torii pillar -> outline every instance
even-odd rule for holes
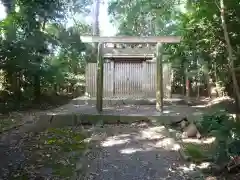
[[[163,99],[164,95],[163,86],[163,67],[162,62],[163,52],[163,48],[161,43],[157,43],[156,50],[156,110],[162,112],[163,112]]]

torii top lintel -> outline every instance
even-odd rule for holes
[[[117,36],[111,37],[105,36],[99,37],[101,36],[82,36],[80,37],[82,41],[82,42],[87,43],[178,43],[181,41],[181,37],[179,36],[152,36],[146,37],[128,36]]]

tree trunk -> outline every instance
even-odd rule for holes
[[[94,7],[94,15],[93,30],[93,35],[98,35],[100,34],[99,23],[99,19],[100,5],[100,0],[95,0]],[[97,46],[96,48],[98,48]]]
[[[40,102],[41,90],[41,81],[40,70],[41,69],[37,70],[35,75],[34,76],[34,98],[36,103],[39,103]],[[46,16],[43,20],[41,30],[44,31],[45,29],[45,27],[47,20]],[[37,60],[39,64],[40,64],[42,60],[41,58],[42,58],[40,53],[39,52],[39,56]]]
[[[93,20],[94,18],[93,26],[93,30],[92,34],[95,36],[99,36],[100,35],[99,20],[100,4],[100,0],[94,0],[94,15]],[[94,43],[93,46],[94,46],[93,51],[93,57],[94,55],[96,59],[97,56],[98,50],[98,43]]]
[[[230,41],[228,32],[227,27],[225,20],[225,9],[224,0],[220,0],[220,7],[221,17],[223,32],[224,32],[224,36],[226,43],[227,48],[228,56],[229,69],[232,77],[234,93],[236,98],[236,104],[240,104],[240,96],[239,87],[237,81],[235,72],[234,63],[233,50]]]
[[[182,78],[182,95],[185,96],[186,92],[186,77],[184,75]]]
[[[7,73],[6,78],[9,85],[9,87],[8,87],[11,92],[15,95],[16,87],[16,83],[17,81],[14,70],[10,67],[10,69],[7,69]],[[7,16],[11,13],[15,11],[15,0],[3,0],[1,1],[6,10],[6,14]],[[8,40],[11,41],[13,37],[12,31],[13,32],[11,28],[12,28],[12,26],[8,27],[9,29],[6,30],[6,39],[10,39]]]
[[[36,103],[39,103],[40,101],[41,92],[41,88],[40,77],[38,73],[34,75],[34,99]]]
[[[2,2],[3,6],[7,9],[6,10],[7,15],[11,13],[13,10],[14,12],[15,6],[15,0],[2,0]]]
[[[215,61],[214,66],[214,71],[215,81],[215,85],[218,81],[217,72],[217,63]]]
[[[182,80],[181,84],[182,82],[182,96],[185,96],[186,92],[186,76],[185,72],[186,72],[185,68],[186,68],[184,64],[182,64],[181,67]]]
[[[102,96],[103,90],[103,60],[101,56],[102,50],[102,44],[96,43],[93,44],[92,58],[95,58],[97,61],[97,68],[98,66],[97,75],[97,80],[96,78],[97,86],[97,90],[96,94],[97,98],[97,102],[96,104],[98,112],[101,112],[102,110],[102,102],[103,94]],[[94,0],[94,15],[93,30],[93,34],[94,36],[98,36],[100,35],[99,20],[100,4],[100,0]]]
[[[185,73],[186,77],[185,75],[186,84],[185,82],[186,86],[186,97],[189,98],[190,96],[190,88],[191,84],[190,86],[190,80],[188,74],[188,69],[186,69]]]
[[[17,100],[20,101],[21,101],[22,95],[21,86],[22,78],[21,80],[22,75],[21,71],[18,71],[16,74],[16,90]]]
[[[211,97],[211,85],[210,80],[209,69],[208,64],[204,64],[204,69],[205,81],[207,89],[207,95],[210,99]]]

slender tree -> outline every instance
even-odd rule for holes
[[[240,104],[240,95],[239,88],[236,76],[235,69],[234,60],[233,49],[231,44],[227,27],[225,18],[225,14],[226,8],[224,2],[224,0],[220,0],[220,5],[221,19],[222,25],[224,36],[226,43],[226,47],[228,54],[229,69],[231,74],[233,84],[234,92],[236,98],[236,102],[239,107]]]

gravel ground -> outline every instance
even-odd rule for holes
[[[170,138],[168,131],[163,126],[157,127],[151,127],[145,124],[139,127],[139,125],[129,126],[103,126],[105,127],[96,129],[92,138],[91,149],[85,158],[83,166],[85,172],[87,173],[78,179],[85,180],[149,180],[178,180],[189,179],[190,173],[193,179],[198,179],[195,171],[187,172],[183,170],[188,168],[180,158],[179,154],[177,151],[178,146],[172,138]]]
[[[17,120],[13,122],[19,122],[14,125],[20,124],[24,124],[24,125],[14,128],[8,131],[4,132],[0,134],[0,180],[4,179],[12,172],[24,166],[25,155],[20,147],[22,144],[25,128],[28,124],[32,124],[34,121],[34,117],[38,115],[38,112],[34,111],[30,112],[32,113],[25,113],[21,112],[17,113],[12,113],[11,119]]]

